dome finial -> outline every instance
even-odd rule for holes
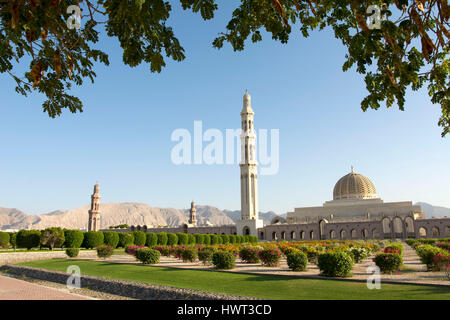
[[[354,167],[355,166],[351,165],[351,172],[354,173]]]

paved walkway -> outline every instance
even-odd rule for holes
[[[69,293],[59,289],[55,289],[38,285],[21,280],[5,276],[0,276],[0,300],[90,300],[91,298]]]

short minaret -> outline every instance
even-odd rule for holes
[[[196,210],[195,208],[194,201],[191,202],[190,217],[188,223],[193,226],[197,226]]]
[[[256,149],[256,136],[254,128],[254,113],[251,107],[251,98],[246,90],[243,100],[243,108],[241,112],[241,124],[242,128],[241,139],[241,150],[240,175],[241,197],[241,220],[237,221],[236,225],[237,229],[237,235],[253,235],[257,236],[257,229],[263,227],[263,221],[259,219],[258,208],[258,186],[257,182],[258,178],[257,172]]]
[[[91,197],[91,207],[89,211],[89,218],[88,231],[99,231],[100,229],[100,213],[99,209],[100,203],[99,184],[97,182],[94,187],[94,192]]]

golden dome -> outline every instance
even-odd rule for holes
[[[346,175],[339,179],[334,188],[333,193],[333,200],[348,199],[371,199],[378,198],[374,184],[366,177],[360,174],[354,172],[352,166],[352,172]]]

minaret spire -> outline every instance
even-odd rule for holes
[[[264,226],[258,215],[258,181],[256,154],[256,136],[254,128],[254,113],[251,107],[251,97],[247,89],[243,98],[243,107],[241,113],[241,124],[242,128],[241,139],[241,160],[240,164],[241,200],[241,219],[236,224],[238,235],[244,235],[248,234],[257,235],[257,228]]]
[[[99,190],[99,186],[98,182],[97,182],[94,187],[94,191],[91,197],[91,206],[89,212],[89,216],[88,231],[99,231],[100,229],[100,213],[99,209],[101,196],[100,195]]]

